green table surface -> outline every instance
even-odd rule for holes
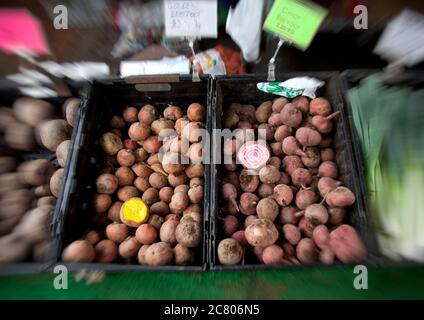
[[[56,275],[52,273],[44,273],[36,275],[29,275],[0,277],[0,299],[424,299],[424,268],[413,267],[403,268],[368,268],[368,290],[356,290],[353,285],[355,275],[352,267],[341,267],[319,268],[308,268],[263,271],[235,272],[211,272],[197,273],[151,272],[108,273],[100,283],[88,284],[84,281],[76,281],[74,275],[70,274],[67,290],[56,290],[53,285],[53,280]]]

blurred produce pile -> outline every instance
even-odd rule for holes
[[[381,251],[390,258],[398,260],[403,258],[420,261],[424,261],[424,125],[424,90],[401,86],[384,86],[381,74],[375,74],[361,81],[359,85],[349,90],[348,96],[351,104],[355,127],[360,140],[365,167],[368,190],[369,207],[373,216]]]
[[[356,230],[346,223],[346,216],[356,199],[355,194],[342,184],[336,160],[338,151],[333,148],[334,125],[332,120],[338,116],[339,112],[332,113],[332,108],[328,100],[321,97],[310,100],[302,95],[290,101],[285,98],[278,98],[273,101],[266,101],[257,107],[251,105],[231,104],[225,109],[223,117],[223,128],[236,129],[235,138],[226,141],[223,147],[223,156],[230,156],[233,162],[224,164],[225,171],[222,178],[223,217],[219,217],[222,233],[228,237],[219,243],[217,255],[220,263],[226,265],[250,263],[277,264],[312,264],[316,263],[331,264],[337,259],[345,263],[362,261],[366,258],[367,252]]]
[[[102,263],[123,262],[154,266],[174,264],[179,265],[191,265],[202,261],[203,230],[204,168],[204,150],[201,140],[200,130],[205,127],[206,108],[198,103],[193,103],[186,107],[168,105],[160,115],[159,108],[149,104],[145,105],[140,109],[130,106],[126,107],[121,114],[113,116],[110,120],[110,131],[103,134],[100,140],[106,159],[103,171],[96,179],[97,193],[94,198],[94,207],[92,228],[80,239],[69,244],[62,253],[62,260],[68,262],[98,262]]]
[[[44,261],[49,248],[49,228],[57,198],[59,197],[64,169],[69,149],[72,130],[77,118],[80,100],[76,98],[68,98],[61,109],[46,101],[23,97],[16,100],[11,107],[0,107],[0,129],[1,133],[0,160],[0,263],[9,263],[27,261]]]

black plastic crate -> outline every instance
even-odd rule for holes
[[[81,105],[80,118],[73,143],[73,151],[70,158],[69,173],[64,186],[65,190],[62,203],[56,217],[57,223],[55,237],[54,259],[57,263],[66,265],[69,270],[80,270],[85,269],[111,271],[204,271],[207,266],[209,230],[210,166],[205,165],[203,210],[204,208],[203,240],[198,260],[194,266],[160,266],[154,267],[134,264],[114,263],[107,264],[95,263],[61,263],[60,258],[61,252],[66,245],[82,236],[87,227],[94,212],[92,208],[93,196],[95,192],[95,180],[101,170],[104,161],[100,157],[104,153],[99,143],[101,135],[105,132],[111,116],[122,112],[123,108],[127,105],[139,107],[148,103],[152,104],[161,111],[169,104],[175,104],[186,110],[189,104],[193,102],[198,102],[210,109],[210,92],[211,88],[210,77],[202,76],[200,82],[192,82],[191,76],[145,76],[143,77],[133,77],[125,79],[113,78],[96,81],[87,86]],[[206,127],[210,131],[211,123],[208,111],[206,122]]]
[[[352,133],[348,119],[348,114],[345,107],[337,78],[338,72],[301,72],[277,75],[277,82],[300,76],[310,76],[325,81],[325,86],[318,90],[317,95],[327,98],[330,102],[334,111],[341,111],[341,115],[334,120],[336,126],[333,146],[338,150],[336,160],[339,170],[340,179],[344,185],[351,189],[358,199],[348,212],[348,223],[357,229],[368,251],[368,257],[365,263],[372,265],[376,264],[376,257],[378,250],[376,239],[372,229],[372,223],[365,204],[363,179],[358,179],[357,156],[354,154],[358,151],[353,147]],[[256,106],[265,101],[275,99],[277,96],[259,91],[256,87],[256,83],[266,81],[266,75],[247,75],[243,76],[220,76],[216,77],[212,109],[213,127],[218,129],[222,127],[221,122],[224,108],[234,101],[243,104],[252,104]],[[217,220],[220,213],[220,189],[221,166],[216,164],[211,164],[211,171],[212,175],[211,196],[210,239],[210,269],[219,271],[228,270],[238,270],[291,268],[294,266],[276,265],[249,264],[229,266],[220,265],[216,253],[218,243],[225,237],[220,232],[220,227]],[[222,151],[213,150],[218,153]]]
[[[49,268],[55,261],[54,251],[55,245],[51,232],[54,230],[56,222],[55,218],[60,207],[63,193],[64,183],[62,183],[61,190],[58,198],[57,199],[55,208],[49,228],[50,238],[50,247],[43,261],[37,262],[30,261],[6,264],[0,264],[0,275],[19,274],[29,274],[42,272]],[[51,161],[56,169],[60,168],[56,158],[56,153],[40,146],[32,151],[16,151],[12,154],[20,161],[24,161],[40,159],[46,159]],[[16,86],[2,86],[0,89],[0,105],[2,106],[11,107],[15,100],[24,96]],[[63,113],[62,107],[64,103],[69,97],[52,97],[48,98],[41,98],[41,99],[49,102],[57,108],[56,115],[62,117]],[[70,160],[68,157],[67,163],[64,169],[64,176],[63,181],[65,181],[68,173],[68,165]],[[73,130],[71,141],[74,137],[76,130]],[[72,147],[68,154],[72,154]]]

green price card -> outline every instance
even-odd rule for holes
[[[264,25],[264,29],[279,35],[283,38],[292,42],[297,47],[302,50],[306,50],[311,42],[327,13],[326,9],[308,0],[275,0],[271,10],[266,19]]]

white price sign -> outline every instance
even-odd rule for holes
[[[187,0],[183,1],[177,0],[165,0],[164,3],[165,27],[165,33],[167,37],[184,37],[207,38],[217,38],[217,0]]]

